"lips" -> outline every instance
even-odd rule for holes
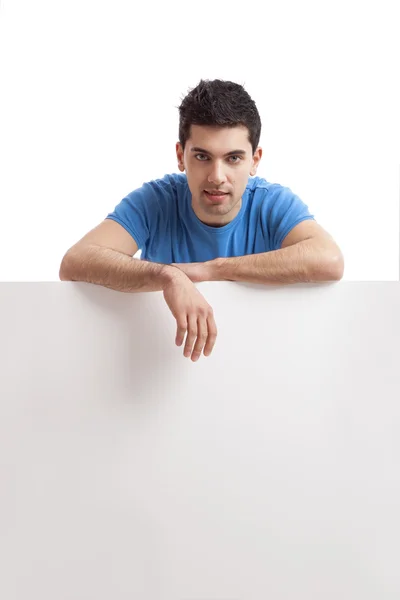
[[[214,190],[208,191],[210,190],[204,190],[207,194],[212,195],[218,196],[225,195],[228,193],[226,192]]]
[[[225,193],[219,192],[218,194],[207,192],[209,191],[204,190],[205,195],[211,202],[215,203],[219,203],[224,202],[225,198],[228,194],[229,193]]]

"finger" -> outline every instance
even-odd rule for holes
[[[205,317],[198,317],[197,324],[197,339],[193,350],[192,357],[191,356],[192,361],[196,361],[200,356],[204,346],[207,340],[208,335],[208,331],[207,320]]]
[[[192,350],[194,342],[197,337],[197,315],[189,315],[188,322],[188,331],[185,344],[184,351],[184,356],[187,357],[191,355]]]
[[[208,331],[208,335],[206,344],[204,350],[204,356],[209,356],[211,353],[214,347],[218,333],[217,327],[215,321],[213,313],[211,313],[207,319]]]
[[[176,338],[175,342],[177,346],[181,346],[183,342],[187,329],[187,317],[186,315],[178,320],[177,321],[177,331]]]

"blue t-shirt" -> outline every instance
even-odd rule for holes
[[[191,197],[186,175],[173,173],[146,183],[126,196],[107,217],[119,223],[131,234],[142,253],[142,259],[165,264],[176,263],[203,262],[220,257],[233,257],[259,253],[280,249],[283,238],[301,221],[315,218],[309,212],[308,207],[288,188],[275,183],[270,183],[259,177],[250,177],[242,198],[241,210],[230,223],[220,227],[212,227],[201,222],[192,208]]]

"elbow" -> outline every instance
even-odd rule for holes
[[[59,270],[59,278],[61,281],[65,281],[66,279],[65,273],[64,270],[64,264],[62,260]]]
[[[330,282],[339,281],[343,278],[344,272],[344,259],[342,253],[335,254],[337,255],[327,257],[324,261],[320,261],[316,264],[314,266],[312,274],[310,281],[315,282]]]
[[[67,254],[63,256],[59,270],[59,279],[62,281],[71,281],[71,277],[70,277],[67,265]]]
[[[59,280],[62,281],[67,281],[68,279],[64,270],[62,264],[59,270]]]
[[[343,278],[345,265],[344,264],[344,259],[343,255],[340,251],[339,254],[334,257],[332,268],[333,271],[334,281],[339,281]]]
[[[340,252],[329,259],[328,263],[325,270],[325,276],[329,279],[324,279],[327,281],[339,281],[343,278],[344,272],[344,258],[341,252]]]

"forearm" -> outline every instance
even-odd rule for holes
[[[72,248],[64,257],[60,267],[59,276],[61,280],[80,281],[101,285],[108,288],[124,292],[147,292],[163,290],[175,276],[185,276],[180,270],[175,267],[168,265],[143,261],[111,249],[98,246],[89,246],[83,249]]]
[[[241,281],[253,283],[274,284],[287,284],[303,282],[316,282],[337,280],[341,278],[341,272],[343,268],[343,258],[338,248],[336,257],[332,251],[327,251],[323,245],[319,246],[315,240],[308,239],[288,247],[273,251],[239,257],[227,258],[218,258],[207,263],[212,268],[213,280]]]

